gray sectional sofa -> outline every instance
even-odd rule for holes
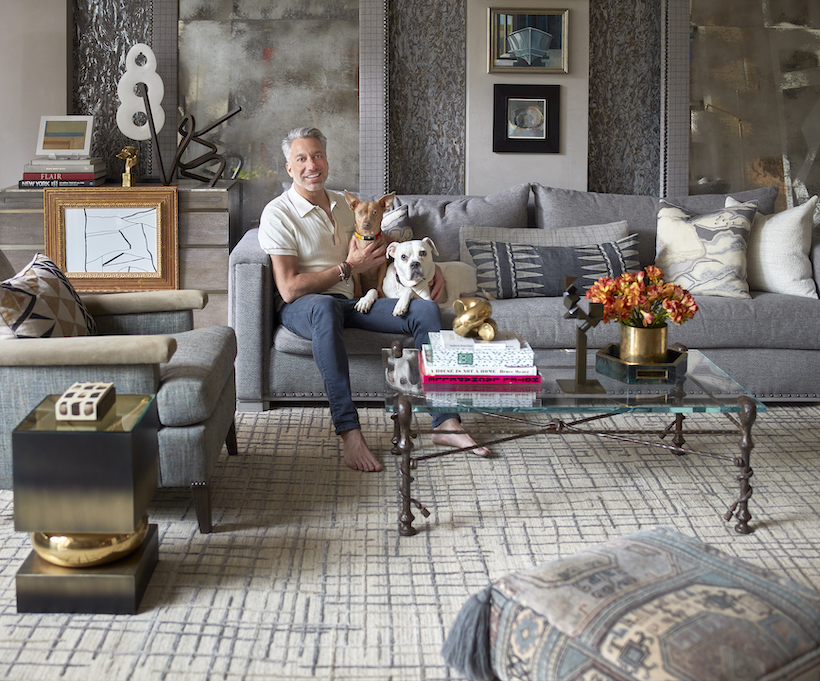
[[[654,263],[659,198],[608,194],[559,189],[534,184],[517,186],[487,197],[397,195],[394,207],[415,238],[432,237],[439,251],[438,261],[470,261],[464,238],[480,226],[496,236],[512,229],[517,241],[531,234],[536,243],[548,230],[560,230],[547,235],[578,236],[565,245],[580,246],[589,230],[611,230],[613,226],[638,235],[635,258],[642,267]],[[816,401],[820,396],[820,299],[753,290],[748,299],[711,296],[695,296],[700,309],[694,319],[679,327],[670,325],[669,341],[701,350],[757,397],[769,401]],[[275,289],[268,256],[260,249],[255,228],[246,233],[231,253],[229,277],[229,323],[236,331],[238,346],[236,365],[237,395],[240,409],[263,409],[283,403],[325,402],[322,382],[312,359],[310,343],[278,325],[274,312]],[[536,352],[575,346],[576,322],[564,318],[565,309],[561,295],[493,300],[493,317],[501,329],[514,330],[528,340]],[[352,387],[357,401],[379,401],[385,388],[380,349],[390,346],[392,336],[348,329],[345,338],[350,358]],[[725,195],[699,195],[667,200],[700,215],[724,207]],[[757,200],[760,214],[773,214],[777,190],[770,187],[732,194],[739,201]],[[587,334],[591,350],[618,341],[618,324],[600,324]],[[820,239],[815,228],[810,253],[814,286],[820,290]],[[444,326],[453,322],[452,308],[442,310]],[[405,338],[406,346],[412,347],[412,338]]]

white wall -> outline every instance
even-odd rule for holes
[[[540,11],[553,6],[525,0],[467,0],[466,190],[468,194],[485,195],[522,183],[537,182],[547,186],[581,190],[587,190],[589,71],[589,0],[564,0],[554,3],[554,8],[569,9],[569,54],[568,59],[569,73],[527,75],[488,73],[488,8],[536,9]],[[493,87],[495,83],[510,84],[555,84],[560,86],[560,145],[558,154],[493,153],[492,148],[493,120]]]
[[[22,175],[24,165],[34,157],[40,119],[41,115],[66,115],[68,96],[67,63],[69,32],[67,28],[68,8],[72,0],[2,0],[2,20],[0,24],[0,128],[0,149],[3,153],[3,161],[0,165],[0,187],[16,186]]]

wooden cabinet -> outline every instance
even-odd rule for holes
[[[197,328],[214,324],[227,325],[227,291],[229,251],[241,233],[237,217],[242,188],[240,181],[220,181],[213,189],[202,182],[181,179],[177,184],[179,209],[178,228],[180,287],[205,290],[209,295],[209,302],[205,309],[195,312],[195,324]],[[44,221],[43,194],[41,190],[9,188],[0,190],[0,247],[17,270],[25,266],[37,252],[44,252]]]

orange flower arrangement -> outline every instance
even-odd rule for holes
[[[607,277],[601,278],[586,291],[586,299],[603,304],[603,322],[617,321],[627,326],[653,328],[663,327],[668,320],[679,325],[692,318],[699,309],[690,293],[678,285],[663,281],[663,272],[655,266],[648,266],[642,271],[635,273],[625,273],[614,279]]]

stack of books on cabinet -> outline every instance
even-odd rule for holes
[[[514,385],[539,386],[541,378],[534,363],[534,354],[530,344],[511,333],[501,333],[491,341],[461,337],[451,330],[429,333],[429,342],[423,345],[419,361],[423,384],[507,386]]]
[[[57,158],[37,157],[24,166],[23,177],[18,183],[18,187],[22,189],[32,188],[41,189],[49,187],[88,187],[99,186],[105,183],[107,171],[104,159],[99,157],[85,158]]]

